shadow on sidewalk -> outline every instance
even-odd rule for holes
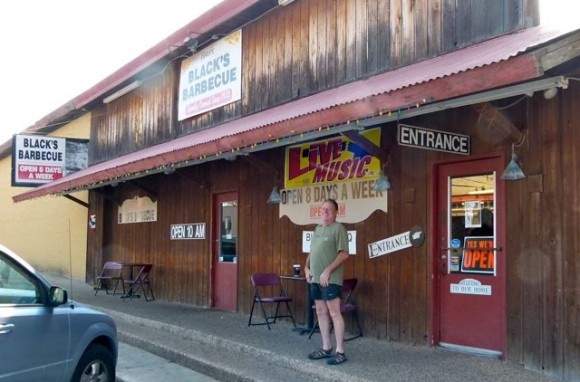
[[[493,359],[423,346],[411,346],[363,337],[346,343],[347,363],[336,366],[328,366],[324,362],[307,360],[306,354],[320,347],[320,334],[315,334],[311,339],[294,331],[290,321],[281,321],[273,325],[271,332],[264,326],[248,326],[248,315],[157,300],[150,302],[138,299],[124,301],[118,296],[108,295],[101,291],[95,297],[93,287],[79,280],[72,281],[56,276],[46,275],[51,282],[67,289],[72,299],[111,314],[117,322],[120,340],[135,346],[144,347],[162,357],[172,357],[174,361],[193,368],[211,367],[211,375],[222,380],[299,380],[301,376],[307,380],[330,381],[493,381],[557,381],[513,364]],[[261,378],[258,368],[258,364],[266,375]],[[225,369],[224,374],[217,376],[219,367]],[[233,375],[244,375],[249,374],[241,379]]]

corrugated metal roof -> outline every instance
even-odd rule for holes
[[[268,9],[270,2],[266,3],[260,0],[225,0],[175,32],[114,72],[103,80],[45,116],[33,125],[25,129],[26,132],[34,132],[71,115],[73,111],[81,111],[88,105],[124,83],[161,60],[172,56],[172,49],[178,49],[184,46],[186,38],[196,38],[205,34],[210,33],[221,25],[256,6],[260,8]],[[11,144],[11,140],[0,144],[0,156],[7,154]]]
[[[465,73],[479,73],[480,69],[494,69],[486,72],[482,83],[473,83],[482,87],[476,90],[465,87],[460,83],[443,90],[440,100],[489,89],[540,77],[543,73],[532,55],[521,54],[563,36],[565,32],[537,27],[519,31],[490,40],[444,55],[417,63],[281,105],[252,115],[201,131],[152,147],[98,164],[15,197],[16,202],[54,193],[71,192],[78,188],[156,168],[164,165],[192,160],[204,155],[226,151],[309,131],[324,125],[339,123],[356,118],[364,118],[383,110],[387,106],[391,109],[404,106],[406,97],[396,97],[405,90],[418,87],[426,88],[431,84]],[[517,68],[501,80],[501,69],[511,67]],[[372,101],[382,99],[380,103]]]

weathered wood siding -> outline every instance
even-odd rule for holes
[[[528,178],[507,184],[507,325],[507,357],[509,361],[555,376],[565,375],[571,380],[580,376],[580,333],[579,329],[580,288],[578,273],[580,266],[580,245],[577,238],[580,234],[580,179],[575,168],[580,161],[579,139],[580,117],[576,101],[580,95],[580,87],[573,84],[558,98],[548,101],[538,95],[505,111],[514,124],[527,132],[524,144],[516,149]],[[278,207],[265,203],[275,179],[273,174],[266,174],[239,159],[233,162],[219,161],[178,170],[176,174],[151,176],[138,180],[140,184],[158,195],[158,222],[120,225],[116,223],[117,204],[113,201],[133,196],[141,191],[130,183],[91,192],[91,212],[98,215],[97,230],[89,234],[89,253],[97,257],[102,250],[102,260],[149,261],[155,264],[152,278],[157,298],[210,307],[210,240],[169,241],[170,224],[189,222],[206,222],[211,227],[211,194],[237,189],[239,195],[238,312],[249,314],[252,293],[249,275],[258,271],[290,272],[293,263],[303,263],[305,256],[301,251],[302,231],[314,228],[293,225],[287,218],[278,219]],[[423,247],[410,249],[376,259],[368,259],[366,244],[400,233],[403,228],[418,225],[430,230],[430,172],[433,161],[449,158],[448,154],[393,145],[395,124],[383,126],[383,147],[391,146],[392,160],[388,173],[394,188],[389,192],[389,213],[375,212],[367,220],[346,227],[357,232],[357,255],[351,257],[346,266],[346,275],[360,278],[356,296],[366,336],[421,345],[428,345],[431,268],[430,237]],[[480,107],[467,107],[429,115],[406,121],[411,124],[468,134],[473,137],[473,155],[502,151],[508,159],[516,135],[480,117]],[[295,299],[294,308],[300,322],[305,322],[305,285],[291,282],[286,286]],[[252,154],[282,170],[284,153],[282,148]]]
[[[96,163],[176,138],[213,125],[257,112],[289,101],[460,48],[525,26],[524,9],[533,8],[535,3],[524,0],[451,1],[447,0],[298,0],[288,6],[278,8],[243,28],[243,47],[242,100],[183,121],[177,121],[177,92],[181,60],[176,60],[144,80],[143,86],[95,111],[91,133],[90,163]]]
[[[106,160],[301,97],[455,49],[524,26],[533,9],[527,1],[478,1],[432,0],[426,1],[298,0],[243,27],[243,93],[241,101],[182,122],[176,120],[176,88],[179,65],[176,61],[161,75],[146,81],[144,86],[93,113],[91,140],[91,163]],[[580,177],[578,173],[580,132],[580,86],[575,82],[553,100],[544,100],[540,93],[503,111],[527,135],[522,146],[517,148],[527,179],[506,184],[507,216],[507,302],[507,360],[565,380],[580,380]],[[313,228],[296,226],[286,218],[278,219],[278,208],[265,203],[275,179],[274,174],[263,173],[240,159],[233,162],[218,161],[182,169],[171,175],[156,175],[91,192],[90,214],[97,214],[97,230],[89,232],[87,275],[95,274],[101,260],[150,261],[155,264],[152,279],[157,298],[204,306],[211,306],[211,239],[196,241],[169,241],[169,225],[186,222],[205,222],[211,227],[211,204],[214,193],[236,190],[239,196],[238,312],[248,314],[252,295],[249,274],[259,271],[289,272],[293,263],[303,263],[305,255],[301,253],[302,231]],[[448,154],[395,146],[395,124],[383,126],[383,148],[390,150],[392,161],[387,172],[394,188],[389,192],[389,213],[375,212],[366,221],[346,226],[358,232],[357,253],[347,264],[346,274],[360,279],[356,297],[366,336],[421,345],[429,343],[432,264],[431,238],[422,246],[372,260],[366,255],[366,244],[401,232],[402,228],[418,225],[430,232],[432,163],[449,158]],[[472,135],[474,155],[502,152],[509,158],[512,143],[517,141],[519,135],[481,117],[479,107],[466,107],[405,120],[410,124]],[[158,197],[158,222],[119,225],[116,218],[118,201],[142,192],[151,189]],[[305,321],[305,285],[288,283],[300,323]],[[282,171],[284,148],[252,154]]]

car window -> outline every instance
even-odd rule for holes
[[[39,287],[35,280],[29,277],[25,272],[25,271],[17,267],[4,256],[0,256],[0,304],[21,305],[25,305],[41,303]]]

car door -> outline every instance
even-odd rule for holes
[[[52,308],[45,305],[47,293],[45,286],[31,274],[0,252],[0,355],[0,379],[6,378],[11,381],[58,381],[63,380],[69,348],[69,321],[67,307]]]

